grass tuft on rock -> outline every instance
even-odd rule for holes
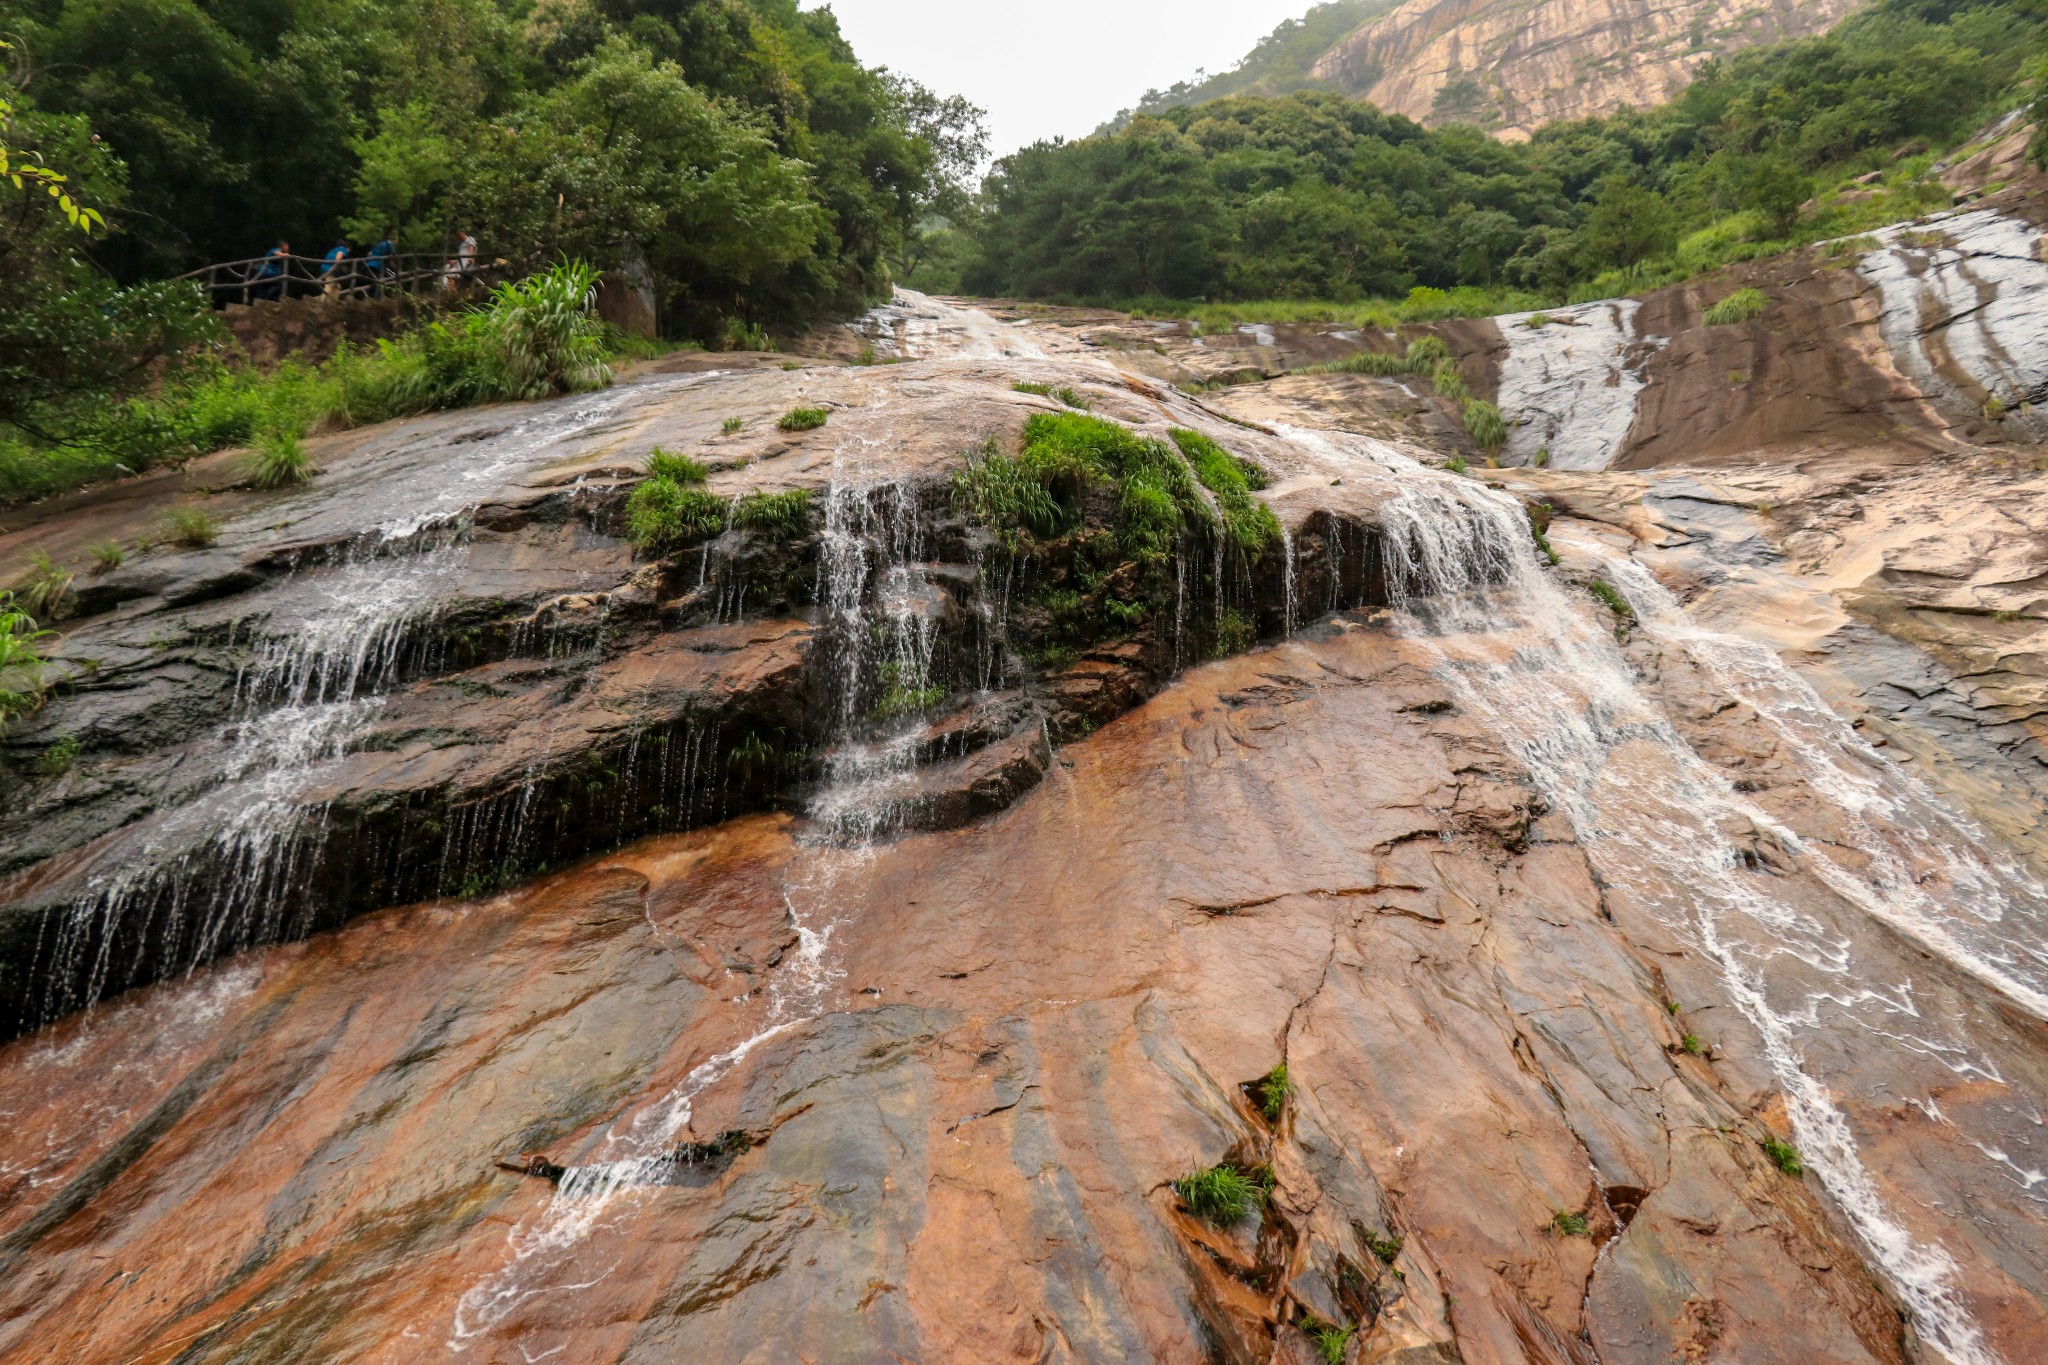
[[[35,759],[35,770],[41,775],[51,777],[62,775],[72,767],[82,750],[80,741],[69,735],[62,735],[51,744]]]
[[[1565,1211],[1556,1211],[1551,1222],[1551,1227],[1559,1235],[1565,1237],[1584,1237],[1590,1235],[1590,1225],[1587,1217],[1584,1213]]]
[[[1069,387],[1020,380],[1012,385],[1014,391],[1054,399],[1072,410],[1087,411],[1090,407],[1088,400]]]
[[[215,543],[219,535],[219,525],[204,509],[193,505],[183,505],[170,510],[167,515],[172,541],[188,548],[205,548]]]
[[[646,469],[651,476],[668,478],[680,486],[688,487],[705,484],[710,472],[709,467],[687,455],[671,452],[657,446],[650,451],[646,461]]]
[[[1173,1182],[1173,1187],[1190,1214],[1220,1225],[1234,1223],[1266,1202],[1269,1187],[1252,1176],[1229,1165],[1218,1165],[1186,1174]]]
[[[1404,1239],[1398,1234],[1379,1235],[1359,1226],[1359,1231],[1368,1249],[1377,1260],[1390,1267],[1397,1261],[1404,1247]]]
[[[667,475],[653,475],[634,489],[627,502],[628,537],[638,550],[656,554],[716,535],[724,529],[729,509],[724,499],[696,488],[686,488]]]
[[[42,673],[47,661],[41,652],[46,642],[56,638],[55,632],[40,628],[31,614],[22,608],[11,592],[0,591],[0,727],[12,716],[35,710],[41,703],[45,691]]]
[[[1436,366],[1452,357],[1449,348],[1441,338],[1433,335],[1426,335],[1412,341],[1407,349],[1406,362],[1412,372],[1421,373],[1433,371]]]
[[[259,439],[248,460],[248,477],[257,488],[276,489],[310,482],[316,472],[311,459],[296,435],[286,431],[268,433]]]
[[[1465,402],[1462,409],[1462,418],[1468,433],[1480,449],[1490,454],[1498,451],[1507,442],[1508,428],[1500,411],[1493,403],[1474,398]]]
[[[1227,538],[1234,546],[1253,556],[1282,537],[1279,522],[1269,507],[1252,496],[1254,490],[1266,485],[1264,474],[1253,465],[1230,454],[1209,437],[1189,429],[1170,429],[1170,436],[1193,469],[1198,480],[1215,496]]]
[[[46,620],[63,619],[70,601],[70,589],[76,575],[54,562],[46,549],[39,548],[28,553],[28,573],[13,591],[21,609],[36,617]]]
[[[1767,1156],[1784,1174],[1796,1178],[1804,1175],[1806,1167],[1802,1157],[1795,1146],[1777,1139],[1774,1135],[1766,1134],[1760,1145]]]
[[[1702,320],[1709,326],[1737,325],[1748,322],[1762,315],[1768,308],[1770,300],[1768,295],[1753,287],[1745,287],[1730,294],[1706,310]]]
[[[1311,1317],[1302,1324],[1315,1347],[1318,1359],[1326,1365],[1343,1365],[1350,1342],[1358,1330],[1355,1326],[1342,1327]]]
[[[110,539],[94,543],[88,547],[88,552],[95,562],[94,573],[105,573],[119,568],[125,562],[126,552],[118,541]]]
[[[1252,1086],[1254,1097],[1263,1115],[1269,1123],[1278,1122],[1293,1091],[1287,1065],[1282,1061]]]
[[[748,530],[776,533],[787,538],[801,535],[809,529],[811,505],[810,490],[796,489],[780,493],[752,492],[740,498],[732,507],[732,524]]]
[[[830,409],[821,407],[800,407],[785,413],[777,423],[778,429],[787,432],[799,432],[817,429],[826,425],[830,415]]]
[[[1587,590],[1601,601],[1617,616],[1633,621],[1635,613],[1626,600],[1611,584],[1599,579],[1593,579],[1586,583]]]

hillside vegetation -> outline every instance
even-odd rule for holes
[[[934,209],[959,203],[984,142],[977,109],[858,62],[829,11],[780,0],[445,0],[1,0],[0,150],[41,172],[0,184],[0,502],[57,491],[87,478],[137,470],[249,435],[247,422],[194,421],[192,395],[221,391],[224,359],[205,298],[166,278],[202,263],[257,257],[281,241],[308,258],[346,241],[357,254],[388,236],[400,252],[448,254],[463,229],[513,277],[546,275],[573,262],[631,271],[653,287],[665,332],[707,344],[767,345],[767,330],[850,313],[886,296]],[[465,358],[430,393],[408,378],[411,409],[502,395],[506,385],[476,380]],[[408,340],[406,357],[440,355],[436,335]]]
[[[1166,90],[1148,90],[1135,109],[1123,111],[1104,131],[1114,131],[1126,125],[1134,115],[1157,114],[1176,107],[1191,106],[1237,95],[1277,96],[1313,88],[1321,84],[1310,72],[1315,63],[1339,41],[1370,20],[1398,7],[1402,0],[1330,0],[1312,7],[1303,17],[1282,22],[1233,68],[1224,72],[1174,84]]]
[[[2048,39],[2048,0],[1887,0],[1821,37],[1752,50],[1710,65],[1678,99],[1663,108],[1550,126],[1525,145],[1503,144],[1468,126],[1431,129],[1329,92],[1222,100],[1135,119],[1122,130],[1070,143],[1039,143],[998,162],[984,189],[983,216],[962,231],[957,284],[975,293],[1102,300],[1353,300],[1404,297],[1420,286],[1425,310],[1489,311],[1505,302],[1599,296],[1657,284],[1694,271],[1907,217],[1947,198],[1929,174],[1934,152],[1967,136],[1989,117],[2029,100]],[[1833,193],[1845,180],[1868,177],[1847,195]]]

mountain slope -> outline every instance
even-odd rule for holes
[[[1392,8],[1371,0],[1325,5],[1275,31],[1235,70],[1199,83],[1148,94],[1139,112],[1235,94],[1277,94],[1304,88],[1332,88],[1395,112],[1434,122],[1476,122],[1510,138],[1524,137],[1544,123],[1663,103],[1685,85],[1704,61],[1752,46],[1821,32],[1862,6],[1862,0],[1696,0],[1692,3],[1628,0],[1411,0]],[[1306,49],[1327,42],[1313,57]]]

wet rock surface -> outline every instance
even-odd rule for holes
[[[1662,336],[1614,468],[1433,471],[1412,458],[1464,451],[1434,400],[1361,375],[1297,375],[1181,396],[1196,338],[1113,317],[974,313],[909,295],[846,336],[888,366],[662,375],[501,463],[524,409],[449,417],[327,454],[331,497],[249,501],[210,556],[151,553],[70,628],[66,657],[105,657],[98,672],[8,737],[16,765],[71,732],[84,753],[7,815],[11,900],[23,922],[170,807],[224,791],[221,735],[266,648],[305,635],[314,599],[444,557],[367,697],[376,702],[286,793],[376,889],[350,902],[342,869],[318,867],[292,933],[0,1046],[0,1357],[27,1360],[1313,1360],[1342,1331],[1346,1361],[2027,1361],[2048,1347],[2041,1095],[2048,1092],[2048,917],[2041,720],[2043,486],[2021,429],[1989,447],[1900,371],[1838,440],[1791,378],[1757,401],[1757,422],[1687,465],[1644,424],[1733,342],[1814,372],[1884,372],[1880,311],[1851,268],[1752,332],[1687,323],[1717,285],[1645,300],[1638,334]],[[1261,469],[1285,551],[1237,570],[1185,554],[1186,610],[1162,591],[1135,629],[1070,636],[1047,592],[991,590],[986,544],[947,496],[964,453],[1061,404],[1012,387],[1062,384],[1141,433],[1194,427]],[[623,498],[654,444],[706,460],[713,492],[813,490],[808,530],[637,560],[620,536]],[[1312,328],[1242,338],[1293,368],[1366,343]],[[1449,325],[1478,392],[1499,391],[1500,324]],[[481,446],[449,534],[421,470]],[[1253,1191],[1241,1218],[1204,1216],[1186,1181],[1218,1167]],[[948,695],[912,721],[892,715],[919,659]],[[771,430],[797,401],[832,406],[823,431]],[[1851,303],[1869,309],[1863,329],[1803,330]],[[385,831],[436,822],[436,849]]]

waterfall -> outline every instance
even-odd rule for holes
[[[285,918],[328,834],[328,808],[310,794],[374,723],[391,691],[438,662],[422,636],[438,605],[459,588],[470,552],[470,515],[481,500],[526,469],[562,457],[562,442],[600,431],[625,409],[658,405],[686,380],[661,381],[538,407],[506,428],[463,443],[461,458],[423,458],[419,448],[403,443],[372,455],[346,490],[323,479],[283,504],[283,526],[298,546],[296,567],[266,595],[268,617],[250,627],[249,659],[236,676],[228,718],[196,753],[198,775],[180,777],[163,809],[130,826],[86,869],[81,890],[55,924],[54,940],[35,949],[47,966],[40,1022],[98,1001],[134,981],[190,971],[223,953],[305,935],[314,912],[309,904]]]
[[[1921,1338],[1961,1365],[1989,1365],[1996,1360],[1956,1291],[1957,1264],[1943,1247],[1908,1231],[1859,1153],[1856,1134],[1824,1064],[1854,1072],[1865,1047],[1887,1067],[1941,1066],[1952,1078],[1993,1075],[1997,1066],[1946,1020],[1927,1017],[1914,1000],[1914,981],[1875,979],[1894,931],[2028,1011],[2043,1012],[2042,893],[2015,870],[1975,857],[1969,824],[1871,752],[1769,650],[1698,631],[1640,568],[1619,559],[1608,566],[1651,638],[1699,660],[1706,674],[1750,704],[1824,800],[1880,854],[1861,876],[1809,848],[1699,756],[1641,690],[1611,632],[1539,566],[1524,513],[1511,499],[1467,479],[1427,469],[1374,441],[1347,447],[1360,462],[1396,473],[1403,492],[1383,507],[1387,580],[1403,633],[1431,652],[1465,708],[1490,724],[1526,764],[1552,806],[1567,816],[1603,883],[1621,890],[1714,965],[1779,1082],[1802,1154],[1906,1304]],[[1749,828],[1775,840],[1820,886],[1802,899],[1790,879],[1742,871],[1731,832]],[[1907,869],[1939,866],[1956,895],[1936,902]],[[2011,1166],[1994,1133],[1963,1134],[1989,1160]],[[2013,1168],[2026,1199],[2041,1176]]]
[[[457,1306],[447,1346],[457,1352],[555,1283],[590,1233],[674,1175],[698,1097],[761,1046],[825,1016],[841,975],[830,949],[845,910],[839,887],[872,863],[878,844],[900,830],[924,728],[914,709],[901,713],[882,703],[939,685],[936,614],[944,594],[925,570],[926,528],[919,484],[864,477],[866,451],[857,444],[836,449],[818,568],[820,650],[831,718],[823,788],[815,795],[783,888],[784,902],[799,944],[763,988],[750,1035],[696,1065],[671,1092],[614,1123],[597,1142],[591,1159],[566,1170],[548,1207],[510,1233],[508,1263],[464,1294]],[[983,647],[967,661],[978,672],[987,673]],[[999,640],[1001,620],[987,623]]]

